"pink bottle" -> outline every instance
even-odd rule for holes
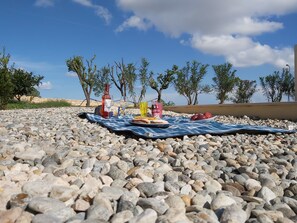
[[[155,117],[162,118],[162,111],[163,107],[162,103],[157,102],[153,102],[152,107],[152,116]]]

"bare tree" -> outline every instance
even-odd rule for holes
[[[96,56],[94,55],[90,60],[86,60],[87,66],[84,65],[83,61],[83,57],[79,56],[74,56],[74,57],[67,60],[66,62],[68,69],[68,71],[71,71],[76,73],[78,77],[84,93],[86,101],[87,101],[86,106],[89,107],[90,105],[91,94],[95,83],[97,70],[97,66],[93,63]]]
[[[131,95],[135,94],[134,91],[134,84],[136,80],[137,76],[136,75],[136,70],[135,65],[131,63],[126,65],[123,60],[120,62],[115,62],[115,67],[111,67],[110,72],[110,77],[112,82],[120,92],[122,97],[125,102],[127,99],[127,92]]]
[[[168,88],[171,83],[172,83],[175,77],[174,76],[176,73],[178,69],[178,68],[175,64],[170,71],[168,68],[165,72],[165,74],[159,73],[156,80],[153,77],[154,74],[151,72],[149,80],[149,83],[150,87],[156,91],[158,95],[157,97],[157,101],[160,102],[161,102],[162,91]]]

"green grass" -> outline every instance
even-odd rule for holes
[[[11,102],[7,105],[7,109],[32,109],[43,108],[60,107],[71,107],[72,105],[68,102],[64,100],[60,100],[56,101],[50,101],[39,103],[35,103],[20,101],[22,102],[17,101],[13,101]]]

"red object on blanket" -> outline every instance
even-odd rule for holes
[[[213,117],[211,113],[209,112],[205,112],[204,114],[202,113],[198,113],[193,115],[190,119],[191,120],[200,120],[207,119]]]

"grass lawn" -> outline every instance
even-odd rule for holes
[[[59,100],[57,101],[49,101],[38,103],[33,103],[25,101],[13,101],[9,103],[8,102],[7,108],[8,110],[15,109],[30,109],[43,108],[60,107],[70,107],[72,106],[71,103],[68,102],[64,100]]]

